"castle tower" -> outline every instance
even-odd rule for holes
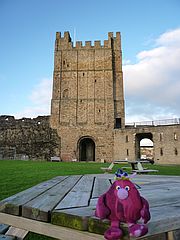
[[[60,153],[61,151],[61,160],[68,161],[75,159],[82,161],[99,161],[103,159],[110,162],[113,158],[114,132],[114,128],[124,128],[125,124],[123,84],[122,63],[121,42],[120,33],[117,31],[115,38],[112,33],[108,33],[108,40],[104,41],[103,47],[100,41],[95,41],[93,46],[90,41],[86,41],[84,47],[81,42],[77,42],[74,48],[69,32],[65,32],[63,38],[59,32],[56,35],[54,63],[53,86],[53,91],[51,107],[51,126],[57,130],[61,140]]]

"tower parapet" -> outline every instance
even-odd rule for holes
[[[108,40],[104,40],[104,45],[102,45],[100,40],[95,40],[93,44],[92,43],[91,41],[85,41],[85,45],[83,45],[82,41],[76,41],[75,43],[75,47],[73,47],[73,43],[69,33],[68,31],[66,32],[64,32],[64,37],[62,37],[61,32],[57,32],[56,35],[56,41],[55,48],[56,50],[63,49],[75,49],[73,48],[91,49],[96,48],[94,49],[101,48],[111,48],[112,46],[112,41],[116,49],[121,49],[121,37],[120,32],[116,32],[116,36],[114,36],[113,32],[109,32],[108,35]]]

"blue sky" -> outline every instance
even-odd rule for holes
[[[99,0],[85,1],[81,0],[77,1],[49,0],[0,0],[0,90],[1,94],[0,101],[0,115],[14,115],[18,118],[25,117],[33,117],[50,114],[50,106],[53,66],[54,43],[56,32],[70,31],[72,39],[74,30],[76,31],[76,41],[80,40],[85,41],[103,40],[107,39],[107,32],[113,32],[120,31],[122,36],[123,66],[125,92],[126,112],[126,122],[180,117],[180,109],[178,105],[180,100],[180,16],[180,0],[153,0],[149,1],[141,0]]]

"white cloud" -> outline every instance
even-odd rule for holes
[[[175,46],[180,46],[180,28],[177,29],[169,31],[166,32],[161,35],[156,41],[157,44],[161,45],[165,45],[170,46],[168,45]]]
[[[155,40],[156,44],[153,48],[149,50],[143,51],[137,54],[137,58],[138,62],[135,64],[130,64],[123,66],[125,90],[126,102],[126,117],[128,122],[134,119],[134,121],[149,120],[167,118],[180,117],[180,110],[179,106],[180,98],[180,35],[180,29],[177,29],[163,33],[160,37]]]
[[[43,115],[50,115],[50,107],[52,91],[52,79],[44,78],[36,85],[35,86],[30,95],[29,98],[31,102],[31,105],[26,107],[23,111],[15,114],[16,118],[29,117],[35,117]]]
[[[52,92],[52,79],[49,79],[45,78],[41,80],[39,84],[35,86],[30,96],[30,98],[35,105],[46,105],[50,103],[51,96]]]

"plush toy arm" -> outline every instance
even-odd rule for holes
[[[95,216],[100,218],[103,219],[108,218],[106,217],[110,214],[110,210],[106,205],[106,194],[104,194],[100,196],[97,203],[96,207]]]
[[[150,219],[151,218],[149,210],[149,205],[147,201],[147,200],[142,197],[141,198],[142,204],[143,206],[140,213],[144,223],[147,223]]]

